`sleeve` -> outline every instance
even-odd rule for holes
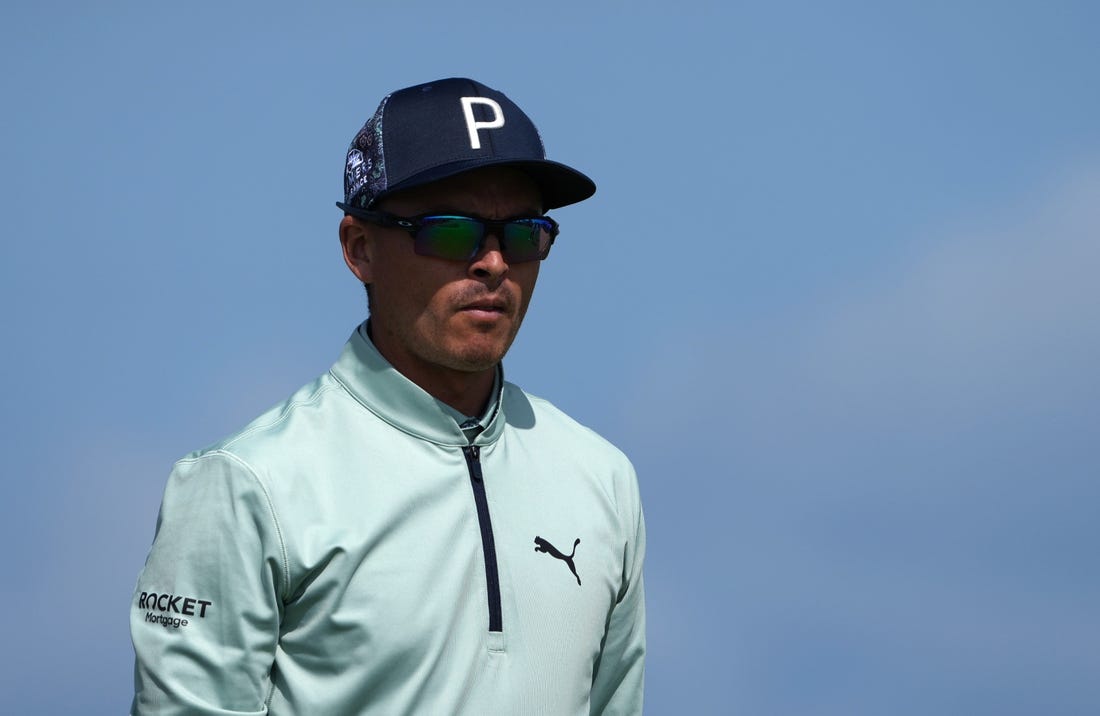
[[[599,658],[594,671],[590,713],[594,716],[638,715],[642,713],[644,684],[645,636],[645,607],[643,577],[643,566],[646,546],[645,525],[635,476],[632,467],[629,471],[630,484],[625,533],[623,580],[609,619]]]
[[[179,461],[168,479],[151,551],[136,586],[131,609],[131,633],[136,656],[133,714],[190,715],[266,714],[271,691],[271,673],[278,639],[286,577],[285,551],[269,495],[253,470],[243,461],[228,452],[217,451]]]

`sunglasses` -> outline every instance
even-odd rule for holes
[[[353,216],[384,227],[404,229],[413,237],[415,254],[459,261],[469,261],[481,251],[487,236],[491,233],[498,238],[502,255],[508,263],[519,263],[546,259],[560,226],[552,219],[546,216],[505,220],[488,220],[469,216],[428,214],[415,217],[401,217],[384,212],[346,207],[345,211]]]

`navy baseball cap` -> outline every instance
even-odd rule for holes
[[[345,201],[336,203],[341,209],[368,209],[386,195],[486,166],[511,166],[529,175],[540,188],[545,211],[584,200],[595,193],[595,183],[582,173],[563,164],[548,160],[539,133],[530,118],[502,93],[467,78],[449,78],[396,91],[384,98],[376,111],[354,137],[347,152],[344,180]]]

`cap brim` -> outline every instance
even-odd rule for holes
[[[490,166],[504,166],[513,167],[527,174],[539,186],[544,210],[555,209],[582,201],[592,196],[596,190],[595,183],[584,174],[561,163],[545,160],[496,158],[487,160],[482,159],[453,162],[426,169],[390,187],[375,198],[373,203],[387,195],[444,179],[469,171]]]

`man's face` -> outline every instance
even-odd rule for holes
[[[540,261],[508,264],[500,251],[498,236],[488,235],[480,252],[470,261],[455,261],[414,254],[412,237],[405,231],[365,224],[366,276],[359,276],[371,285],[371,324],[373,341],[386,358],[402,372],[417,382],[418,377],[437,375],[442,371],[481,372],[494,367],[504,356],[518,332],[536,283]],[[510,219],[541,215],[541,198],[536,186],[526,175],[509,168],[494,167],[472,171],[425,186],[394,194],[380,201],[377,208],[404,218],[429,213],[470,215],[487,219]]]

